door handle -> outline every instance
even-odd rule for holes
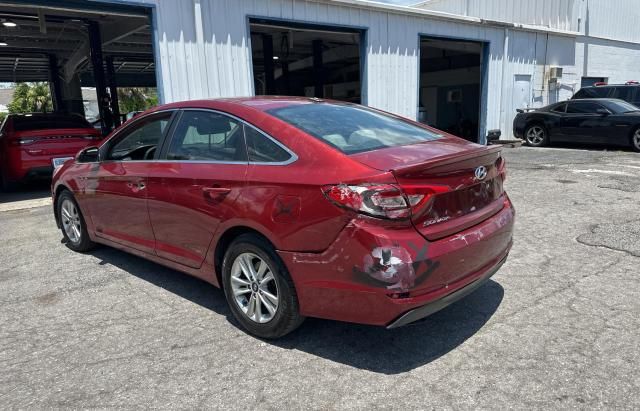
[[[131,182],[127,182],[127,184],[126,184],[128,188],[134,191],[138,191],[142,190],[146,188],[146,185],[142,182],[133,183]]]

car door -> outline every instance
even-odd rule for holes
[[[150,167],[154,162],[155,152],[162,141],[172,119],[174,112],[168,111],[146,116],[134,122],[119,132],[100,149],[101,160],[86,177],[83,196],[87,205],[97,236],[135,249],[153,254],[156,246],[147,208],[147,177]]]
[[[592,101],[583,101],[578,100],[568,102],[565,116],[562,121],[562,132],[566,141],[581,143],[606,143],[608,136],[612,131],[613,127],[612,121],[609,115],[611,112],[602,105]],[[603,114],[606,110],[607,114]]]
[[[156,255],[196,269],[202,265],[214,234],[221,221],[231,218],[235,215],[234,203],[245,183],[248,161],[242,121],[226,114],[208,110],[183,110],[177,120],[171,136],[161,153],[162,160],[154,165],[148,178],[148,194],[149,214],[156,241]]]

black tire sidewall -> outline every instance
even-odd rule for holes
[[[90,240],[85,220],[83,215],[74,197],[70,191],[64,190],[59,196],[57,203],[57,213],[66,246],[75,251],[82,252],[90,250],[95,244]],[[80,217],[81,229],[81,237],[79,242],[72,242],[63,227],[61,210],[62,208],[62,204],[67,200],[72,202],[78,211]]]
[[[636,152],[640,152],[640,147],[638,147],[634,144],[634,140],[635,134],[640,128],[639,126],[638,128],[634,129],[631,134],[629,138],[629,142],[632,150]]]
[[[240,236],[230,244],[225,254],[222,265],[222,282],[224,293],[232,313],[237,321],[250,333],[261,338],[277,338],[285,335],[294,330],[301,323],[303,318],[299,314],[299,306],[295,288],[286,268],[270,244],[257,236],[249,234]],[[253,253],[265,261],[270,267],[275,279],[279,295],[278,307],[274,318],[267,323],[259,324],[247,318],[235,301],[230,283],[232,264],[241,253]]]

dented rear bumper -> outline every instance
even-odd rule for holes
[[[511,247],[514,218],[514,209],[507,198],[503,209],[481,223],[453,235],[430,242],[412,226],[383,223],[366,218],[356,218],[346,226],[331,246],[324,253],[303,253],[279,251],[280,256],[287,267],[296,286],[302,315],[359,323],[396,327],[429,315],[471,292],[497,271],[506,258]]]

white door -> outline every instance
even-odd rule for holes
[[[514,81],[513,100],[513,106],[514,110],[520,108],[529,108],[531,104],[531,75],[515,75]]]

